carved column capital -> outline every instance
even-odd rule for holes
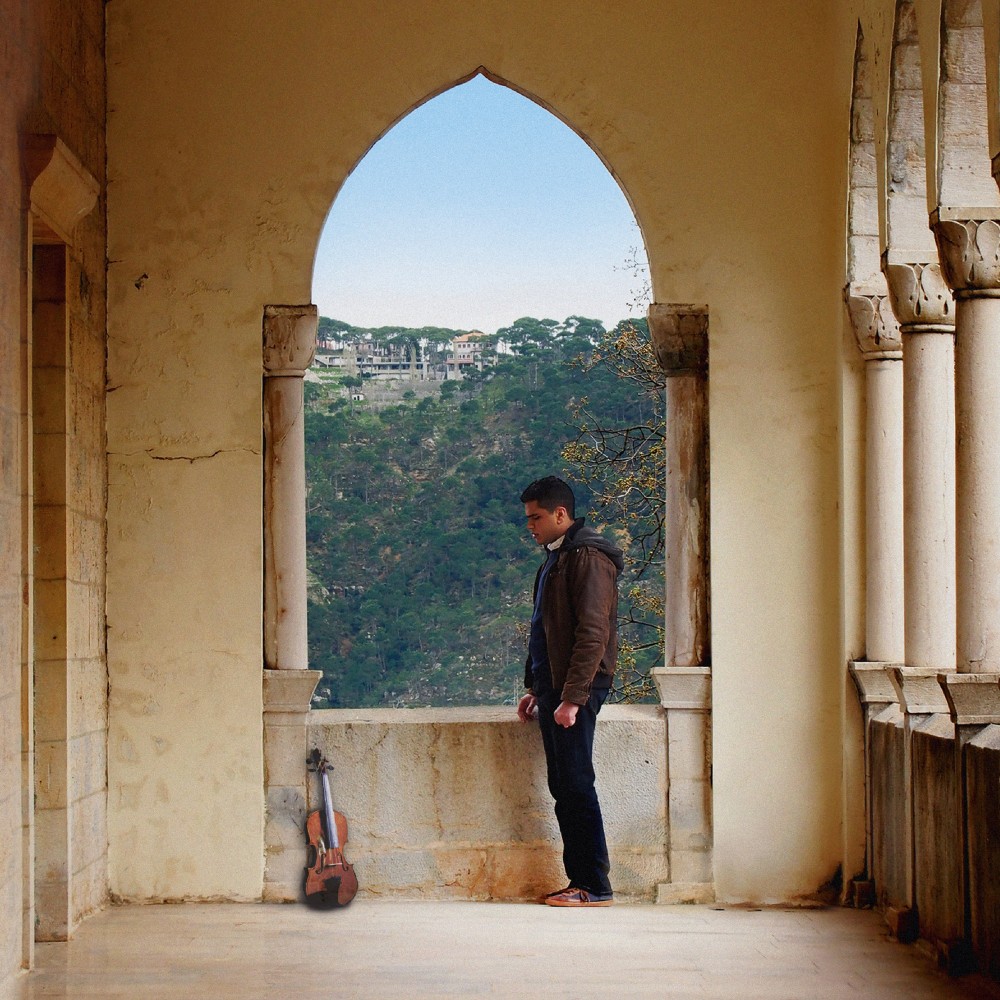
[[[652,343],[658,360],[667,377],[682,375],[706,375],[708,368],[708,306],[702,305],[663,303],[652,303],[648,310],[648,324]]]
[[[931,215],[931,224],[935,237],[944,275],[957,298],[984,297],[1000,297],[1000,212],[993,210],[960,210],[961,214],[968,213],[973,217],[955,217],[959,214],[955,210],[939,209]]]
[[[67,146],[57,136],[48,134],[29,134],[21,137],[23,173],[30,193],[31,206],[35,216],[34,242],[73,244],[73,232],[78,222],[90,213],[97,201],[100,191],[99,184]]]
[[[263,323],[263,364],[265,377],[286,376],[303,376],[314,360],[318,324],[318,311],[315,304],[303,305],[265,305]]]
[[[954,303],[949,287],[944,278],[939,264],[927,262],[896,263],[886,260],[883,265],[893,311],[899,322],[901,333],[907,333],[914,329],[932,332],[954,333],[955,321]]]
[[[893,311],[889,295],[884,291],[876,292],[849,285],[843,290],[845,300],[858,346],[865,360],[902,359],[902,346],[899,323]]]

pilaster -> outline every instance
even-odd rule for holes
[[[307,790],[308,722],[311,698],[322,672],[314,670],[265,670],[263,674],[264,732],[264,755],[266,798],[264,900],[275,902],[293,902],[299,899],[305,860],[304,823],[307,811]]]
[[[649,306],[648,319],[651,340],[666,380],[665,587],[665,666],[652,671],[667,718],[668,818],[670,881],[658,886],[658,903],[703,902],[714,899],[714,879],[712,862],[710,605],[709,508],[709,429],[708,404],[709,344],[708,306],[658,303]]]
[[[913,733],[922,728],[934,717],[947,716],[948,707],[935,670],[909,667],[893,667],[887,671],[897,694],[904,721],[903,770],[905,803],[903,815],[904,825],[902,844],[904,851],[906,897],[904,906],[886,908],[886,918],[899,940],[914,940],[919,934],[918,880],[917,869],[920,852],[918,848],[918,810],[927,808],[929,803],[917,803]]]
[[[304,858],[304,822],[306,814],[306,763],[310,700],[322,672],[308,670],[305,509],[304,374],[314,356],[318,318],[316,306],[266,306],[263,322],[264,413],[264,662],[263,681],[266,808],[264,898],[271,901],[293,901],[299,898]]]
[[[872,722],[890,706],[898,709],[898,697],[888,672],[902,664],[896,663],[865,661],[854,661],[849,666],[849,672],[855,684],[864,715],[863,722],[865,781],[865,873],[854,879],[848,889],[847,897],[856,907],[865,908],[874,905],[876,894],[875,875],[877,867],[874,817],[877,813],[872,767],[874,759],[872,733]]]
[[[701,903],[714,901],[715,895],[712,855],[711,721],[711,670],[707,666],[687,667],[653,668],[652,673],[667,720],[669,881],[658,886],[657,903]]]

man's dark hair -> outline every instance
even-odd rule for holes
[[[559,507],[564,507],[571,518],[575,518],[575,498],[571,487],[563,480],[554,476],[546,476],[531,483],[523,492],[520,497],[521,503],[535,502],[542,508],[551,513]]]

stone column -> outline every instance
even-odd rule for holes
[[[305,506],[304,373],[313,360],[318,319],[316,306],[266,306],[263,323],[264,529],[264,741],[266,797],[264,898],[273,901],[297,900],[304,863],[304,822],[306,811],[308,716],[312,693],[322,673],[308,669]]]
[[[897,696],[886,671],[904,662],[903,439],[903,384],[901,335],[883,280],[876,285],[845,287],[845,298],[855,337],[864,361],[866,389],[865,480],[866,658],[849,665],[863,709],[865,777],[865,873],[851,880],[845,898],[857,907],[875,906],[879,884],[888,896],[893,880],[887,868],[886,839],[880,834],[889,821],[884,802],[892,783],[885,752],[901,728]],[[873,759],[880,758],[873,771]],[[880,754],[872,752],[877,743]]]
[[[943,788],[939,771],[932,765],[928,745],[929,738],[950,739],[953,728],[950,724],[948,705],[935,670],[909,666],[894,668],[888,671],[898,696],[903,719],[903,819],[902,842],[906,897],[895,905],[887,904],[885,914],[891,930],[903,942],[927,935],[919,921],[932,925],[933,919],[928,920],[928,911],[938,907],[928,906],[927,894],[934,881],[931,875],[935,860],[950,846],[957,843],[953,834],[959,827],[951,825],[958,819],[940,801]],[[942,897],[955,886],[949,884],[940,892]],[[919,737],[923,743],[919,748],[915,739]]]
[[[933,690],[937,672],[955,670],[955,576],[954,303],[937,262],[894,261],[887,253],[883,263],[893,309],[899,322],[903,345],[904,593],[905,666],[888,670],[899,697],[900,719],[884,727],[881,759],[872,766],[885,768],[881,814],[888,827],[879,831],[881,839],[894,843],[894,858],[886,854],[883,867],[889,883],[877,886],[891,929],[903,941],[917,936],[913,733],[947,708],[942,697]]]
[[[80,661],[96,651],[82,646],[93,625],[78,609],[85,583],[74,581],[70,566],[79,561],[72,526],[86,516],[70,503],[69,475],[80,439],[72,424],[84,394],[72,380],[69,344],[74,321],[68,309],[66,281],[68,248],[76,246],[76,228],[97,203],[101,187],[61,139],[49,133],[21,136],[22,171],[30,196],[28,255],[25,259],[31,320],[22,332],[22,379],[21,472],[24,485],[21,566],[25,594],[22,607],[21,712],[22,833],[20,859],[22,875],[22,959],[26,968],[32,966],[35,941],[70,939],[89,898],[103,897],[103,886],[90,893],[81,858],[95,858],[104,850],[98,813],[82,801],[89,795],[97,797],[98,787],[86,788],[80,777],[93,772],[83,765],[80,734],[86,729],[80,698]],[[0,845],[0,867],[14,872],[13,845]],[[100,590],[89,588],[88,599],[100,596]]]
[[[318,317],[315,305],[265,307],[263,337],[264,386],[263,396],[264,448],[264,520],[265,572],[264,617],[265,667],[269,669],[305,669],[308,665],[305,522],[304,374],[314,357]]]
[[[977,850],[970,850],[972,825],[967,822],[966,779],[966,747],[1000,716],[997,682],[1000,671],[1000,563],[1000,457],[997,438],[1000,426],[1000,209],[940,209],[931,218],[943,269],[956,301],[955,393],[956,425],[957,674],[941,673],[939,680],[950,707],[955,737],[956,845],[964,908],[964,946],[977,939],[973,930],[983,896],[976,879]],[[968,960],[960,947],[955,963],[961,968]]]
[[[1000,234],[1000,210],[992,210],[993,218],[960,218],[942,208],[931,217],[944,272],[956,299],[955,391],[957,435],[956,545],[957,551],[957,668],[962,673],[1000,673]]]
[[[653,348],[666,377],[666,452],[665,585],[666,666],[698,666],[710,664],[709,517],[708,338],[708,312],[706,306],[654,304],[649,307],[648,322]]]
[[[905,663],[910,667],[943,671],[955,669],[955,544],[954,301],[936,263],[895,263],[889,258],[884,263],[893,310],[899,322],[903,345],[904,413],[904,601]]]
[[[886,292],[847,287],[845,297],[857,342],[865,363],[866,399],[865,472],[866,540],[866,662],[902,664],[905,652],[904,609],[903,482],[903,352],[899,327]]]
[[[712,852],[709,522],[708,330],[707,306],[653,304],[647,313],[652,344],[666,377],[665,666],[652,671],[667,718],[668,798],[670,881],[658,887],[658,902],[709,902],[715,897]]]

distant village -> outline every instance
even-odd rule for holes
[[[416,337],[383,341],[367,338],[337,340],[321,330],[310,380],[321,381],[332,375],[345,375],[360,379],[389,380],[439,381],[462,378],[469,369],[481,370],[495,363],[497,355],[510,353],[509,345],[480,331],[473,331],[457,336],[446,342],[436,342]]]

